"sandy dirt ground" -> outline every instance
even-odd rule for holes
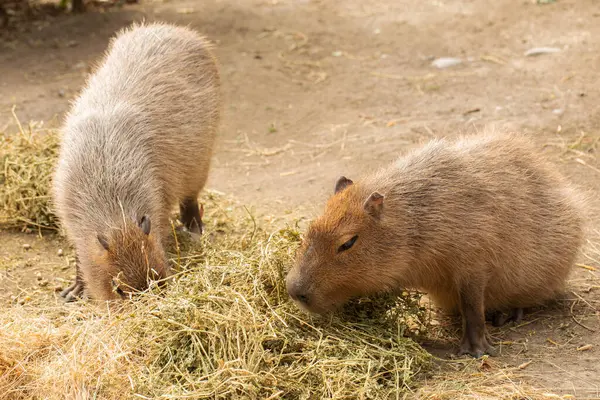
[[[588,245],[578,262],[594,268],[577,267],[572,275],[568,292],[559,304],[528,315],[522,325],[491,330],[495,339],[503,344],[497,362],[506,367],[532,362],[523,369],[528,384],[578,398],[600,398],[600,226],[598,217],[600,182],[598,143],[600,136],[600,4],[594,0],[558,0],[545,5],[532,1],[416,0],[338,1],[280,0],[185,0],[149,2],[78,15],[44,18],[0,35],[0,131],[14,131],[13,104],[20,121],[45,121],[46,125],[56,126],[115,31],[136,20],[162,20],[193,26],[214,41],[221,66],[225,97],[223,125],[208,187],[230,194],[261,212],[293,217],[314,217],[332,191],[336,177],[342,174],[352,178],[380,166],[433,137],[448,136],[480,130],[489,125],[525,132],[558,164],[561,170],[592,196],[591,229]],[[64,244],[32,235],[0,232],[0,266],[0,279],[5,303],[19,297],[19,291],[25,288],[51,292],[73,273],[67,259],[56,254]],[[459,57],[463,63],[442,70],[431,65],[438,57]],[[444,357],[456,345],[456,341],[431,344],[431,351]],[[552,46],[560,51],[536,56],[524,56],[527,49]]]

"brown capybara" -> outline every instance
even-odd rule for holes
[[[121,31],[112,41],[106,54],[79,97],[75,101],[64,125],[59,160],[54,180],[54,196],[56,211],[78,257],[77,280],[61,294],[69,300],[83,293],[98,300],[117,299],[147,288],[150,280],[161,280],[169,275],[169,268],[163,247],[163,243],[171,228],[169,217],[174,205],[179,204],[182,224],[192,232],[202,233],[202,209],[196,200],[207,179],[220,113],[221,101],[219,72],[208,41],[190,29],[164,24],[140,24]]]
[[[414,288],[426,291],[439,306],[462,314],[463,334],[459,354],[481,355],[494,350],[486,338],[485,311],[511,311],[518,318],[522,307],[539,305],[560,293],[583,240],[583,211],[578,195],[550,163],[543,159],[526,139],[516,134],[487,134],[465,137],[453,142],[437,140],[355,183],[344,177],[339,179],[322,215],[310,224],[298,253],[297,262],[286,278],[288,293],[301,307],[316,313],[325,313],[333,310],[353,297],[402,288]]]

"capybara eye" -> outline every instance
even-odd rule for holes
[[[342,252],[349,249],[353,246],[359,236],[356,235],[339,247],[338,252]]]

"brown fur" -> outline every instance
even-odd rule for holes
[[[73,105],[64,125],[60,156],[54,182],[54,197],[57,212],[70,240],[75,246],[78,259],[78,280],[62,294],[69,298],[80,293],[84,286],[91,297],[97,299],[111,299],[123,297],[129,292],[147,289],[150,279],[164,279],[170,273],[162,243],[170,230],[169,216],[174,206],[179,203],[184,225],[192,231],[201,232],[201,209],[196,200],[207,179],[220,112],[220,86],[217,66],[207,41],[190,29],[164,24],[141,24],[122,31],[112,41],[102,61]]]
[[[539,305],[560,293],[583,240],[583,217],[579,197],[553,166],[536,153],[528,141],[516,134],[484,134],[455,141],[437,140],[356,183],[341,178],[336,187],[337,193],[329,199],[324,213],[310,225],[298,254],[297,263],[287,276],[288,291],[304,308],[319,313],[331,311],[352,297],[401,288],[416,288],[428,292],[440,307],[463,313],[464,326],[461,352],[479,355],[491,349],[485,338],[484,310],[505,310]],[[340,246],[357,234],[358,238],[350,249],[339,252]]]

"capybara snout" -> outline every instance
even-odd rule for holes
[[[311,298],[312,298],[309,287],[295,275],[289,274],[286,278],[286,285],[289,296],[301,306],[306,308],[310,307]]]

